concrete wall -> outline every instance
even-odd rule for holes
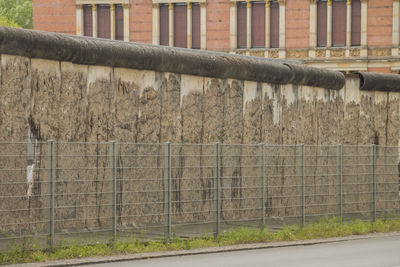
[[[226,143],[311,144],[364,144],[397,145],[399,137],[399,92],[372,92],[359,90],[359,78],[348,77],[344,88],[338,91],[299,85],[278,85],[231,79],[221,79],[172,73],[97,66],[78,65],[71,63],[1,54],[2,73],[1,96],[3,100],[0,130],[4,140],[22,141],[26,140],[29,124],[40,140],[54,139],[60,141],[102,141],[117,140],[123,142],[159,142],[210,143],[217,142]]]
[[[222,143],[221,162],[223,220],[239,220],[258,217],[257,203],[258,169],[257,146],[230,146],[226,144],[272,144],[265,149],[266,162],[265,175],[269,177],[265,189],[267,195],[265,216],[275,218],[283,216],[297,218],[300,214],[298,199],[300,185],[298,163],[298,147],[281,145],[307,144],[312,145],[348,144],[355,145],[375,144],[394,146],[395,153],[379,153],[380,171],[395,174],[379,176],[382,191],[386,193],[380,197],[379,210],[392,210],[398,208],[397,173],[397,144],[400,137],[400,95],[396,81],[392,84],[394,92],[360,91],[360,76],[347,76],[344,87],[329,84],[336,79],[340,81],[343,75],[337,73],[232,55],[128,44],[0,28],[1,73],[0,94],[0,133],[3,141],[26,141],[29,128],[39,141],[57,140],[55,198],[56,212],[56,232],[91,229],[110,229],[110,186],[108,158],[109,146],[102,142],[114,140],[133,143],[155,143],[151,145],[120,145],[118,159],[118,225],[132,230],[144,225],[165,225],[164,201],[165,197],[164,142],[173,142],[172,160],[173,218],[175,223],[187,223],[213,221],[214,191],[213,146],[180,146],[179,144],[203,144]],[[25,210],[17,215],[11,211],[0,217],[0,225],[5,232],[33,231],[46,232],[46,223],[48,187],[47,178],[48,161],[46,157],[47,144],[38,143],[37,148],[36,168],[32,196],[27,194],[25,156],[1,160],[1,179],[19,186],[0,185],[1,196],[11,196],[0,203],[0,209]],[[305,164],[316,167],[307,168],[307,213],[311,215],[322,214],[336,214],[336,196],[336,164],[328,159],[337,152],[326,147],[324,151],[311,146],[305,153],[309,156]],[[351,165],[344,169],[344,182],[349,184],[345,198],[351,205],[345,208],[346,213],[356,212],[370,214],[369,169],[368,147],[353,149],[349,146],[343,154],[349,156],[344,162]],[[2,144],[1,155],[26,155],[26,144],[8,147]],[[280,79],[297,83],[266,82]],[[140,202],[159,203],[153,204],[131,205]],[[322,84],[318,88],[303,84]],[[23,170],[9,173],[4,169]],[[79,60],[82,64],[73,64],[72,60]],[[323,88],[323,84],[337,90]],[[95,142],[84,144],[67,142]],[[101,57],[112,53],[112,58]],[[398,76],[390,75],[394,82]],[[32,221],[43,221],[35,225]]]

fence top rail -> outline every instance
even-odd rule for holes
[[[340,146],[343,148],[360,148],[368,149],[374,146],[377,148],[394,149],[398,149],[400,145],[385,145],[363,144],[358,145],[356,144],[325,144],[321,145],[317,144],[271,144],[267,143],[247,144],[239,144],[221,143],[217,142],[213,143],[174,143],[170,142],[154,143],[146,143],[124,142],[120,142],[116,140],[105,141],[99,142],[65,141],[59,141],[50,140],[46,141],[36,141],[32,144],[48,144],[49,141],[53,141],[56,145],[102,145],[106,146],[114,142],[119,145],[151,146],[163,146],[169,144],[172,146],[190,147],[191,146],[213,146],[217,144],[224,147],[257,147],[262,146],[270,148],[293,148],[302,146],[306,148],[334,148]],[[26,141],[0,141],[0,145],[27,145],[33,143]]]

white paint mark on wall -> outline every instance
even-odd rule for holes
[[[272,84],[263,83],[263,96],[265,96],[270,99],[274,98],[273,97],[273,89],[271,85]]]
[[[87,85],[87,93],[89,96],[89,90],[90,84],[94,83],[97,81],[103,80],[110,81],[111,79],[111,73],[112,69],[111,67],[99,66],[89,66],[88,76]]]
[[[353,102],[357,104],[360,104],[361,100],[361,93],[359,89],[358,91],[359,85],[359,78],[348,78],[346,79],[345,88],[345,96],[344,101],[345,105],[349,104],[349,103]]]
[[[375,104],[384,103],[388,102],[387,101],[388,92],[383,92],[375,91],[374,94],[375,94],[374,97]]]
[[[274,125],[279,125],[280,121],[280,115],[281,109],[280,104],[281,98],[280,100],[281,94],[281,86],[277,85],[270,84],[264,83],[263,86],[263,92],[264,98],[268,98],[272,103],[272,116]]]
[[[42,59],[31,58],[31,63],[32,69],[36,69],[40,71],[52,73],[56,73],[57,72],[60,76],[59,70],[60,62],[58,61]]]
[[[281,112],[281,86],[277,85],[275,85],[272,90],[273,90],[273,94],[272,98],[273,102],[273,122],[275,126],[280,124]]]
[[[360,94],[360,99],[367,98],[369,102],[371,98],[372,100],[372,106],[370,107],[364,107],[364,105],[360,105],[360,115],[366,117],[364,118],[370,119],[370,117],[371,117],[369,112],[365,112],[370,110],[368,109],[370,108],[374,109],[373,101],[374,99],[374,92],[372,91],[361,91]]]
[[[182,73],[181,78],[181,82],[180,99],[180,103],[182,106],[182,101],[184,96],[189,94],[192,93],[203,93],[203,88],[204,78],[200,76],[184,75]]]
[[[302,86],[301,95],[301,99],[305,100],[306,102],[311,101],[313,100],[314,96],[314,89],[312,87],[308,86]]]
[[[313,89],[315,93],[314,95],[315,95],[317,101],[322,101],[323,103],[327,103],[329,99],[330,95],[329,94],[329,90],[327,89],[315,87],[313,87]]]
[[[243,102],[243,114],[245,114],[245,110],[246,106],[247,103],[252,101],[258,97],[260,92],[257,92],[257,82],[251,81],[245,81],[244,83]]]
[[[298,95],[295,91],[295,90],[299,90],[296,87],[291,84],[281,85],[281,93],[284,97],[286,100],[287,105],[289,105],[294,103],[297,101]]]
[[[117,82],[120,79],[125,82],[134,84],[136,89],[140,91],[137,92],[140,97],[142,94],[144,89],[149,87],[154,88],[155,80],[155,71],[138,70],[122,68],[114,68],[114,78]]]
[[[27,194],[29,198],[32,194],[33,182],[33,176],[35,164],[31,164],[33,165],[28,165],[27,168],[27,181],[28,187]]]

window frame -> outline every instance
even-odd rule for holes
[[[317,23],[316,28],[316,45],[318,48],[322,48],[327,47],[328,43],[327,41],[328,33],[327,29],[328,25],[328,1],[326,0],[318,0],[316,4],[317,5],[316,10],[317,14],[316,23]],[[324,17],[321,18],[322,21],[324,21],[322,28],[318,27],[321,25],[320,22],[320,16],[321,16],[319,7],[320,3],[324,3],[324,5],[325,11],[324,9],[325,15],[325,19],[323,19]],[[324,42],[323,44],[319,43],[320,37],[319,39],[320,33],[320,29],[322,29],[323,35]]]
[[[346,47],[347,35],[347,22],[348,24],[347,17],[347,1],[345,0],[332,0],[332,30],[331,34],[332,34],[331,38],[332,42],[332,47],[338,47],[338,48],[342,47]],[[340,28],[340,27],[344,28],[344,31],[339,33],[341,34],[335,35],[335,30],[338,31],[335,27]],[[338,12],[339,6],[340,8],[339,4],[334,4],[336,3],[341,3],[344,7],[344,11],[342,12]],[[335,19],[335,14],[336,16],[335,9],[338,15],[344,16],[344,19],[340,20],[339,19]],[[344,41],[343,43],[336,40],[336,39],[340,40],[343,39]],[[344,20],[344,26],[339,22],[343,22]],[[336,20],[336,25],[335,23]],[[337,41],[336,43],[334,42]]]
[[[251,48],[265,48],[266,40],[266,28],[265,30],[266,22],[266,2],[264,1],[254,1],[252,2],[251,13]],[[262,17],[263,15],[263,19],[257,20],[254,15],[255,13],[255,4],[257,5],[261,5],[260,9],[264,10],[263,11],[261,15]],[[259,27],[255,26],[258,25],[257,21],[261,21],[261,27]],[[257,37],[256,36],[255,32],[258,32]],[[257,43],[260,42],[261,46]],[[262,41],[257,40],[259,39],[258,38],[262,40]]]
[[[362,1],[360,0],[352,0],[351,5],[351,38],[350,42],[351,46],[361,46],[361,36],[362,12]],[[357,17],[355,13],[355,2],[358,2],[359,8],[359,19],[357,20],[354,19],[357,18]],[[354,35],[355,33],[359,33],[358,34],[357,42],[354,41]],[[359,24],[354,23],[356,20],[358,23]],[[355,29],[356,27],[357,24],[357,29]],[[357,30],[358,30],[358,32],[354,31]]]

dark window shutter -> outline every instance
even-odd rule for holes
[[[271,2],[270,7],[270,47],[273,48],[279,48],[279,4],[276,2]]]
[[[124,40],[124,13],[122,5],[116,5],[115,8],[115,36],[116,34],[115,39],[118,40]]]
[[[192,48],[196,49],[200,49],[200,38],[201,40],[200,33],[201,29],[200,16],[200,5],[198,4],[192,4]]]
[[[83,30],[84,36],[93,36],[93,29],[92,24],[93,26],[92,11],[92,6],[90,5],[84,5],[83,8],[84,15],[83,24]]]
[[[318,1],[317,8],[317,46],[322,47],[326,46],[327,42],[327,2],[325,1]]]
[[[361,43],[361,1],[359,0],[353,0],[352,3],[352,12],[351,19],[352,17],[351,26],[351,45],[355,46],[359,46]]]
[[[101,38],[111,39],[110,18],[110,6],[108,5],[99,5],[97,9],[98,21],[98,37]]]
[[[169,44],[169,11],[168,4],[163,4],[159,6],[160,14],[160,45],[168,46]]]
[[[345,46],[346,42],[346,1],[343,0],[339,1],[337,0],[332,2],[332,45],[335,46]]]
[[[186,48],[187,46],[187,5],[185,4],[175,4],[174,7],[174,46],[177,47],[182,47]]]
[[[237,7],[237,47],[240,48],[246,48],[247,46],[247,36],[246,38],[247,32],[247,17],[246,2],[238,2]]]
[[[265,47],[265,2],[253,2],[252,7],[252,47]]]

